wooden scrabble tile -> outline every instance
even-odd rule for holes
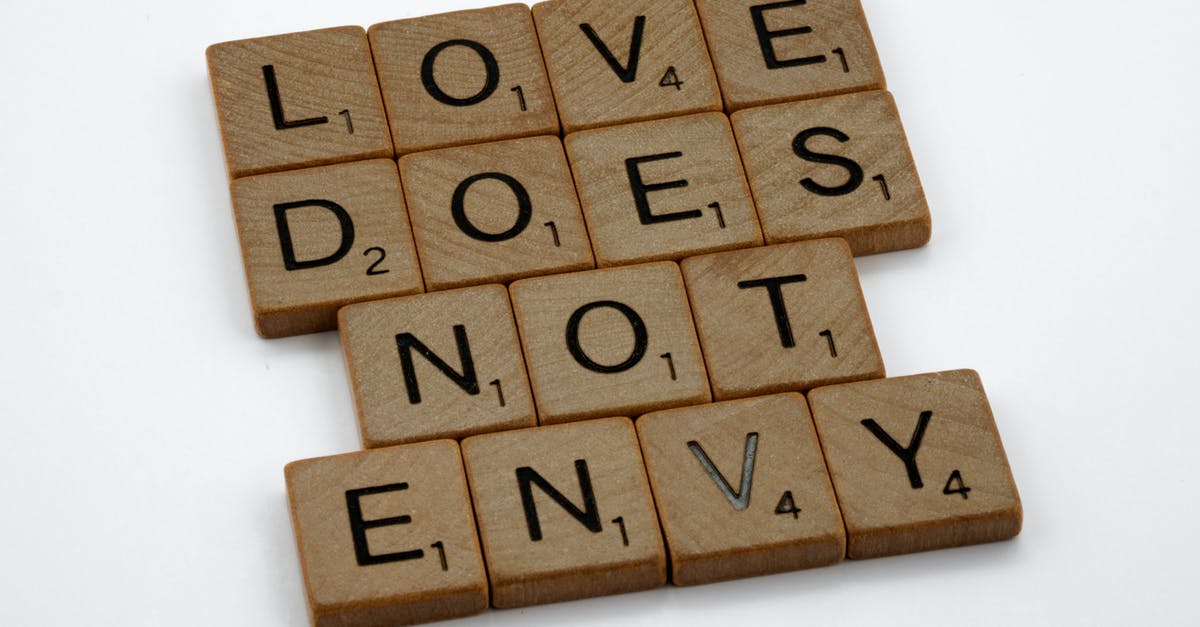
[[[758,0],[695,0],[727,109],[731,111],[753,106],[867,90],[885,88],[885,81],[874,43],[859,0],[792,0],[773,2]]]
[[[683,260],[682,269],[715,399],[720,400],[787,391],[802,391],[832,383],[884,377],[883,365],[849,249],[843,240],[829,239],[706,255]]]
[[[422,292],[423,287],[395,163],[389,160],[374,160],[237,179],[230,186],[256,327],[261,336],[273,338],[335,329],[337,309],[350,303]]]
[[[677,265],[667,262],[527,279],[511,284],[510,291],[541,425],[614,415],[637,415],[651,411],[706,402],[711,399],[704,365]]]
[[[680,258],[694,254],[762,245],[762,236],[728,119],[721,113],[708,113],[581,132],[568,136],[565,142],[599,265],[606,266]]]
[[[339,311],[339,324],[362,440],[368,448],[440,438],[456,438],[493,431],[535,426],[536,418],[507,292],[500,284],[358,304]]]
[[[691,585],[840,563],[845,553],[845,531],[804,397],[799,394],[783,394],[656,412],[638,418],[637,430],[670,557],[672,580],[676,585]]]
[[[494,607],[510,608],[641,590],[663,585],[666,580],[666,560],[659,526],[632,423],[624,417],[471,437],[463,441],[463,453],[489,576]]]
[[[567,272],[594,268],[593,256],[562,145],[558,138],[545,136],[418,153],[404,157],[399,162],[423,273],[430,291],[476,284],[507,282],[536,275]]]
[[[740,111],[731,116],[767,243],[827,237],[845,237],[856,256],[922,246],[930,239],[931,221],[928,206],[891,93],[876,91]]]
[[[691,0],[554,0],[533,5],[533,13],[564,131],[568,133],[589,128],[708,111],[719,111],[722,107],[720,93],[696,12]]]
[[[393,151],[372,58],[364,30],[357,25],[214,44],[207,49],[209,73],[230,176],[237,177],[370,158],[392,158]]]
[[[860,559],[1009,539],[1020,533],[1023,510],[979,375],[969,369],[820,388],[809,393],[811,407],[848,532],[848,557]]]
[[[285,469],[293,525],[313,625],[320,627],[352,625],[379,626],[417,623],[479,613],[488,606],[488,586],[458,445],[452,441],[440,441],[292,462]]]
[[[521,3],[388,22],[371,26],[369,34],[397,153],[401,154],[437,148],[511,138],[559,133],[558,118],[529,8]]]

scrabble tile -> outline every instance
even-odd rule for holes
[[[869,92],[740,111],[731,116],[767,243],[843,236],[857,256],[922,246],[930,239],[931,221],[926,201],[892,95],[887,92]]]
[[[761,245],[763,240],[738,152],[726,117],[719,113],[708,113],[580,132],[567,137],[565,142],[599,265],[606,266],[681,258],[688,255]]]
[[[399,625],[477,614],[488,606],[488,586],[458,445],[452,441],[434,442],[298,461],[287,465],[285,471],[293,524],[313,626],[319,627]]]
[[[720,93],[695,10],[690,0],[554,0],[533,5],[533,13],[564,131],[568,133],[589,128],[708,111],[719,111],[722,107]]]
[[[666,580],[666,561],[662,538],[632,423],[624,417],[471,437],[463,441],[463,452],[491,586],[494,607],[510,608],[641,590],[663,585]]]
[[[519,3],[488,8],[439,14],[372,25],[369,34],[397,153],[401,154],[444,147],[519,137],[559,133],[559,124],[538,41],[528,7]]]
[[[684,260],[682,268],[715,399],[721,400],[786,391],[803,391],[826,384],[884,377],[883,365],[850,252],[843,240],[830,239],[705,255]]]
[[[758,0],[696,0],[696,6],[701,19],[726,106],[729,111],[760,105],[874,89],[884,89],[885,81],[876,50],[859,0],[792,0],[773,2]]]
[[[979,375],[970,369],[824,387],[809,393],[811,407],[848,532],[848,558],[861,559],[1009,539],[1020,533],[1023,510]]]
[[[440,438],[458,438],[475,434],[536,425],[536,418],[506,288],[490,285],[360,304],[341,309],[339,317],[342,341],[363,443],[368,448]]]
[[[336,310],[350,303],[422,292],[423,286],[395,163],[389,160],[374,160],[237,179],[230,186],[256,328],[262,336],[272,338],[336,329]]]
[[[655,412],[641,417],[636,426],[670,557],[672,581],[678,585],[691,585],[840,563],[845,553],[845,531],[804,397],[799,394],[784,394]]]
[[[425,281],[430,291],[484,283],[497,283],[544,274],[594,269],[594,260],[568,165],[559,138],[544,136],[419,153],[403,157],[399,163]]]
[[[207,56],[210,79],[224,145],[229,176],[236,177],[371,158],[392,158],[393,150],[372,58],[364,30],[356,26],[351,26],[221,43],[208,47]]]
[[[650,264],[528,279],[512,283],[510,291],[541,424],[552,424],[613,415],[639,415],[650,411],[710,401],[707,377],[677,265],[668,261]]]

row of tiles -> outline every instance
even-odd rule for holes
[[[659,587],[669,579],[680,586],[835,564],[845,558],[860,559],[1008,539],[1022,528],[1021,504],[982,384],[974,371],[962,370],[823,387],[804,395],[789,393],[655,412],[637,419],[611,418],[472,437],[461,442],[443,440],[294,462],[285,469],[292,517],[314,624],[361,625],[405,624],[477,613],[490,606],[508,608]]]
[[[235,179],[231,190],[257,327],[262,336],[275,337],[333,329],[337,308],[354,302],[601,267],[683,258],[705,253],[823,237],[845,237],[855,255],[918,247],[929,239],[932,220],[892,97],[888,92],[874,91],[744,110],[728,118],[722,113],[700,114],[586,131],[567,136],[526,138],[405,155],[398,161],[372,160]]]
[[[851,256],[843,239],[826,239],[702,255],[678,263],[661,262],[524,279],[511,284],[478,286],[351,305],[339,311],[339,327],[362,440],[370,448],[620,415],[638,415],[656,410],[786,391],[800,392],[824,385],[884,377],[885,370]]]
[[[393,156],[443,147],[580,130],[615,124],[709,111],[720,111],[885,87],[884,77],[859,0],[788,1],[730,0],[555,0],[530,7],[515,4],[387,22],[370,28],[345,27],[220,43],[207,49],[209,72],[231,177],[348,161]]]

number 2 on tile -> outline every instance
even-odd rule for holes
[[[372,276],[376,276],[386,274],[391,271],[387,269],[380,269],[379,267],[386,258],[386,251],[380,247],[371,247],[364,251],[363,256],[369,256],[373,253],[377,253],[378,257],[368,268],[365,275]]]

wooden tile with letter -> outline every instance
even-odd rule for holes
[[[568,133],[590,128],[723,109],[720,92],[692,0],[553,0],[534,5],[533,12],[564,131]]]
[[[529,10],[524,4],[510,4],[482,9],[448,13],[375,24],[369,33],[397,155],[437,148],[559,132],[558,119]]]
[[[633,425],[627,418],[612,418],[466,438],[462,447],[495,607],[510,608],[646,589],[663,585],[666,580],[666,560],[662,539]]]
[[[804,397],[799,394],[785,394],[654,412],[638,419],[637,430],[671,560],[672,580],[676,585],[690,585],[834,564],[844,559],[845,531]]]
[[[489,590],[459,448],[453,440],[431,442],[299,461],[288,464],[285,470],[292,519],[313,626],[332,627],[348,625],[378,627],[425,622],[475,614],[488,607]]]
[[[511,284],[510,289],[541,425],[614,415],[637,415],[650,411],[711,401],[705,369],[678,267],[671,261],[522,280]]]
[[[830,383],[883,377],[883,364],[850,253],[844,240],[830,239],[711,254],[684,260],[682,268],[715,398],[719,400],[787,391],[802,391]]]
[[[241,178],[231,183],[231,194],[256,327],[263,337],[274,338],[335,329],[337,309],[351,303],[423,292],[423,285],[395,162],[388,160],[372,160]]]
[[[489,285],[361,304],[341,309],[339,316],[342,341],[363,443],[368,448],[440,438],[460,438],[470,435],[537,425],[536,418],[507,292],[503,286]]]
[[[210,80],[223,140],[228,171],[230,178],[356,160],[393,157],[393,149],[367,38],[362,27],[350,26],[228,42],[209,46],[207,53]]]
[[[1018,535],[1022,524],[1022,508],[999,434],[978,374],[969,369],[831,386],[814,390],[809,395],[813,415],[848,531],[848,557],[861,559],[1009,539]]]

